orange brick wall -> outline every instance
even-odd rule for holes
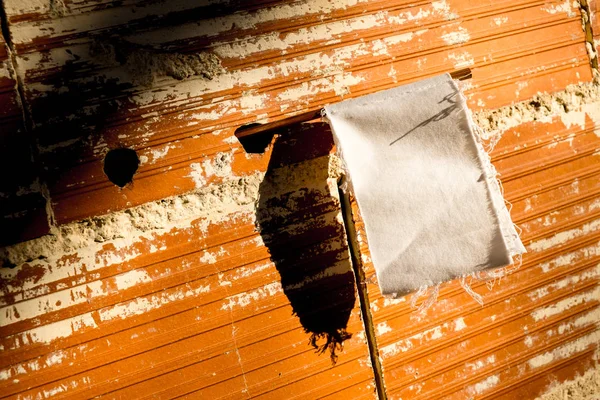
[[[553,386],[597,367],[599,330],[599,130],[600,94],[577,3],[558,1],[502,2],[357,0],[201,1],[3,1],[6,43],[0,43],[0,119],[3,159],[7,177],[0,190],[3,219],[0,280],[0,398],[300,398],[386,398],[395,399],[534,398]],[[474,76],[462,86],[487,143],[498,142],[491,154],[528,252],[520,269],[488,290],[486,282],[472,285],[484,298],[481,307],[454,281],[443,286],[438,301],[423,315],[410,308],[411,297],[383,298],[373,277],[366,284],[369,315],[363,314],[350,258],[336,181],[339,174],[330,129],[318,121],[285,127],[265,154],[247,154],[233,134],[241,125],[276,121],[333,103],[468,66]],[[142,162],[131,184],[121,190],[103,174],[103,159],[110,148],[134,148]],[[386,393],[378,393],[367,337],[372,329]],[[361,263],[368,277],[374,276],[358,211],[355,207]],[[598,39],[597,18],[588,23]]]

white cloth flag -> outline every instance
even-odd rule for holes
[[[429,286],[485,269],[504,266],[512,263],[512,256],[525,252],[505,205],[496,177],[496,173],[476,134],[465,101],[456,84],[448,74],[325,107],[325,115],[331,126],[365,224],[368,242],[382,294],[405,293],[424,286]]]

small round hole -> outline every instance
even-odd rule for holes
[[[132,182],[134,174],[135,174],[138,168],[140,161],[135,151],[127,148],[119,148],[108,151],[104,160],[104,172],[110,181],[121,188]]]

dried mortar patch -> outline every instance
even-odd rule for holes
[[[186,194],[167,198],[103,216],[90,218],[64,225],[53,229],[52,233],[36,239],[6,247],[0,249],[0,265],[9,266],[16,266],[35,260],[44,260],[51,262],[67,254],[73,254],[79,251],[89,252],[99,250],[104,242],[122,239],[132,243],[142,235],[167,231],[174,228],[183,228],[189,226],[192,221],[204,218],[209,222],[218,222],[228,215],[237,212],[252,212],[258,196],[259,186],[265,174],[258,172],[252,175],[233,179],[223,183],[211,185]]]
[[[574,379],[560,383],[553,384],[548,391],[535,399],[538,400],[596,400],[600,398],[600,368],[596,368],[588,371],[582,376],[579,376]]]
[[[154,84],[159,77],[171,77],[178,80],[182,80],[197,76],[210,80],[224,72],[220,59],[214,53],[204,52],[192,54],[185,54],[174,52],[166,52],[161,50],[149,48],[143,48],[138,45],[122,42],[115,44],[108,43],[97,39],[90,46],[90,56],[111,61],[118,61],[123,64],[131,76],[133,83],[148,86]]]
[[[49,3],[49,12],[50,16],[54,18],[63,17],[68,14],[68,10],[63,0],[50,0]]]
[[[345,175],[344,167],[343,166],[343,162],[341,158],[334,154],[333,153],[330,157],[329,162],[329,177],[337,181],[338,180],[344,175]]]
[[[600,78],[596,77],[592,82],[570,85],[564,90],[552,94],[544,93],[539,93],[529,100],[492,110],[484,110],[473,113],[473,120],[483,131],[483,139],[499,140],[503,132],[524,123],[536,121],[550,122],[553,117],[559,116],[568,122],[569,114],[579,111],[590,105],[598,106],[600,111]],[[590,115],[593,119],[600,118],[600,114]]]
[[[154,83],[157,78],[166,76],[181,80],[195,76],[199,76],[210,80],[223,71],[219,58],[215,55],[211,53],[185,54],[173,53],[156,53],[144,50],[137,50],[127,54],[125,63],[126,67],[139,83],[148,85]]]

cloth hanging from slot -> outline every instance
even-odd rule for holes
[[[512,257],[525,251],[513,224],[501,193],[494,169],[477,135],[463,96],[454,80],[448,74],[330,105],[323,112],[331,128],[365,224],[368,244],[382,294],[406,293],[424,286],[429,286],[486,269],[505,266],[512,263]]]

